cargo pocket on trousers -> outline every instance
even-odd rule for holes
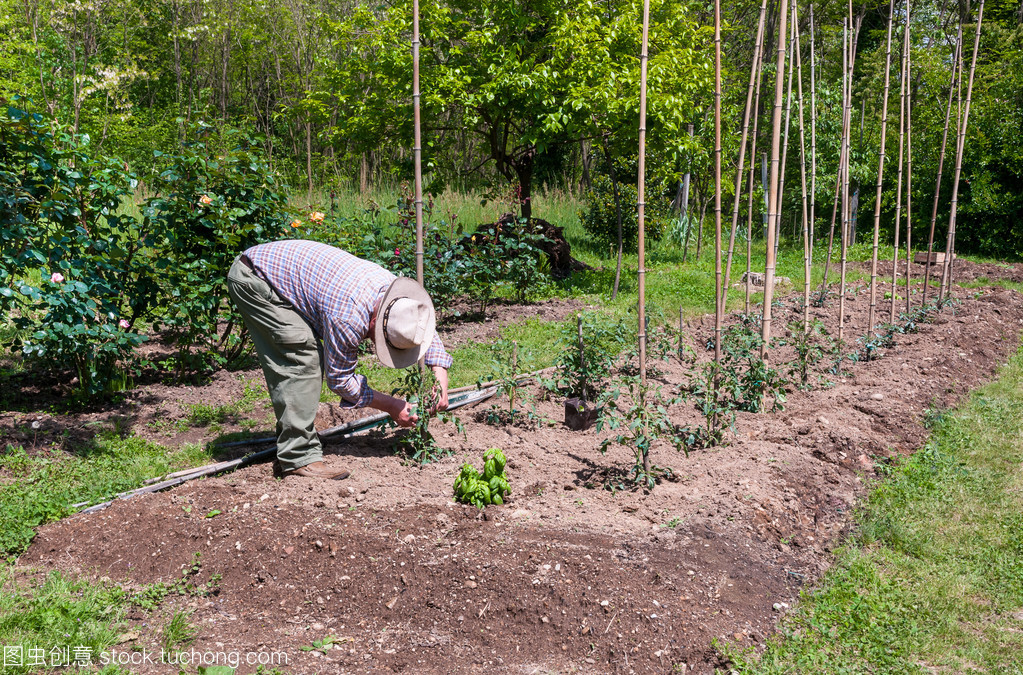
[[[282,328],[271,331],[271,338],[277,344],[283,347],[293,348],[306,347],[310,345],[310,336],[308,330],[299,328]]]
[[[276,345],[279,354],[274,369],[282,375],[291,376],[319,376],[320,370],[320,360],[316,343],[311,330],[293,327],[275,329],[271,331],[271,338]]]

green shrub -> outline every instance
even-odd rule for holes
[[[618,244],[617,216],[611,179],[606,175],[598,175],[585,195],[585,207],[579,214],[582,225],[601,251],[605,252]],[[638,229],[636,173],[633,169],[626,182],[622,182],[620,173],[618,186],[622,217],[623,246],[626,251],[636,250]],[[659,197],[660,190],[648,184],[645,211],[645,235],[648,240],[660,240],[671,222],[670,200]]]
[[[90,394],[113,388],[124,379],[123,362],[144,338],[130,329],[151,308],[158,291],[151,273],[151,261],[141,245],[142,229],[136,218],[118,212],[123,200],[130,199],[137,184],[135,176],[123,169],[120,161],[92,155],[87,135],[75,135],[70,129],[40,115],[11,107],[0,119],[0,269],[0,310],[13,317],[22,339],[16,342],[30,362],[78,374],[80,392]]]
[[[153,186],[160,194],[146,202],[143,211],[147,232],[146,242],[157,255],[154,268],[164,291],[160,323],[172,329],[179,348],[179,371],[221,363],[238,351],[241,322],[227,299],[225,279],[235,256],[252,245],[282,238],[295,230],[287,225],[294,220],[289,213],[285,186],[267,164],[258,140],[237,129],[226,129],[216,133],[210,125],[200,122],[193,124],[177,155],[167,157],[167,166]]]

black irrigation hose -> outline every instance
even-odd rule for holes
[[[77,513],[91,513],[105,509],[115,501],[129,499],[135,496],[166,490],[197,478],[233,471],[274,456],[276,452],[275,437],[274,438],[251,439],[223,444],[213,447],[221,448],[274,443],[271,447],[252,452],[238,459],[225,461],[172,473],[162,477],[158,482],[133,490],[118,494],[115,498],[83,509]],[[388,418],[387,413],[380,413],[323,431],[318,434],[322,438],[349,437],[366,432],[378,426]],[[495,395],[498,389],[492,386],[462,393],[454,397],[449,404],[449,410],[486,400]],[[73,505],[78,508],[88,502]]]
[[[450,398],[449,409],[466,403],[461,400],[479,391],[495,388],[495,383],[491,381],[477,385],[470,385],[451,390],[448,394],[459,394]],[[388,413],[378,413],[378,414],[318,432],[319,438],[324,439],[329,438],[341,433],[345,433],[354,425],[360,425],[371,421],[379,422],[388,418]],[[265,443],[276,443],[276,437],[266,437],[254,439],[245,439],[218,444],[211,447],[216,450]],[[524,374],[517,378],[518,383],[551,369],[548,368]],[[165,479],[175,475],[169,474]]]

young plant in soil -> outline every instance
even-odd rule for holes
[[[732,400],[723,397],[715,390],[714,383],[721,370],[715,362],[711,361],[705,364],[694,377],[689,394],[704,420],[702,425],[687,425],[680,428],[680,434],[687,457],[689,450],[715,447],[723,442],[726,431],[734,427],[735,414]]]
[[[772,399],[772,412],[783,408],[788,380],[777,370],[770,367],[760,356],[760,347],[763,341],[755,322],[744,322],[726,329],[722,334],[722,353],[721,370],[718,374],[720,387],[733,409],[750,412],[762,412],[766,402]],[[780,345],[780,341],[772,340],[772,348]]]
[[[395,451],[415,463],[422,465],[428,464],[451,454],[450,450],[439,446],[429,429],[430,422],[434,419],[454,424],[459,433],[465,434],[464,425],[456,416],[448,412],[435,410],[440,395],[435,376],[430,368],[421,368],[417,365],[407,368],[399,386],[395,389],[395,394],[413,403],[418,420],[398,440],[394,446]]]
[[[816,319],[809,324],[808,330],[803,330],[803,323],[800,319],[789,324],[793,335],[792,342],[797,357],[790,365],[790,376],[797,377],[799,382],[799,388],[805,391],[814,389],[815,385],[811,377],[814,368],[829,354],[834,352],[836,343],[820,320]],[[822,376],[818,375],[816,384],[826,387],[831,383]]]
[[[482,476],[471,463],[464,463],[459,475],[455,480],[453,485],[454,497],[458,503],[471,504],[481,509],[491,504],[503,505],[505,499],[511,492],[505,471],[506,461],[504,453],[498,448],[491,448],[484,452],[484,468]]]
[[[681,430],[671,419],[667,411],[668,406],[678,401],[664,396],[659,387],[644,386],[638,377],[628,377],[601,397],[602,409],[595,425],[598,433],[605,428],[617,432],[600,443],[599,450],[603,455],[609,446],[616,444],[631,448],[635,457],[635,463],[620,483],[605,482],[605,487],[614,491],[628,487],[653,489],[659,480],[674,477],[671,468],[654,466],[649,459],[649,451],[654,441],[663,440],[671,444],[678,450],[688,453]]]
[[[615,321],[596,313],[581,313],[578,325],[565,325],[558,343],[560,350],[554,362],[557,369],[551,378],[541,380],[541,385],[550,392],[587,401],[595,400],[609,377],[623,347],[632,337],[630,330],[622,320]],[[580,323],[582,336],[580,341]]]
[[[492,368],[490,373],[485,379],[490,381],[497,389],[499,393],[506,395],[508,400],[508,406],[507,410],[495,405],[486,411],[484,415],[485,422],[489,424],[514,424],[521,415],[522,410],[516,408],[516,403],[525,404],[528,399],[528,391],[519,381],[518,365],[519,361],[519,348],[516,342],[501,339],[495,342],[491,347]],[[535,417],[535,413],[530,413],[530,418]],[[484,378],[477,384],[482,385]]]

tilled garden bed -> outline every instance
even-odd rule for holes
[[[537,413],[552,424],[491,427],[477,409],[457,411],[466,426],[466,438],[449,426],[436,426],[439,442],[455,454],[425,467],[408,466],[391,452],[392,431],[327,445],[327,463],[351,469],[353,477],[339,483],[272,479],[269,465],[258,465],[43,526],[20,564],[45,569],[62,569],[139,585],[179,579],[200,553],[197,582],[221,575],[214,594],[173,600],[196,610],[191,620],[201,627],[194,649],[283,650],[289,655],[288,672],[640,672],[711,672],[719,664],[714,639],[755,647],[768,639],[781,612],[830,564],[829,552],[851,525],[851,508],[874,475],[875,464],[915,450],[925,439],[924,415],[951,405],[995,372],[1019,346],[1023,320],[1023,296],[1011,290],[956,291],[960,302],[903,336],[876,361],[845,363],[826,388],[790,392],[782,412],[739,415],[725,445],[683,456],[664,444],[654,444],[653,463],[674,468],[675,477],[650,491],[607,491],[599,477],[632,464],[632,450],[615,446],[601,456],[597,431],[570,431],[563,425],[561,400],[547,400],[533,387]],[[502,447],[513,492],[509,504],[480,511],[451,502],[451,485],[463,461],[479,462],[483,449]],[[670,391],[687,382],[693,367],[673,357],[653,363],[652,378]],[[847,336],[859,336],[865,327],[869,296],[862,286],[849,288]],[[701,361],[713,327],[711,317],[689,328]],[[802,316],[792,296],[775,313],[778,328]],[[137,645],[156,645],[160,639],[136,616]],[[813,312],[835,333],[836,300]],[[698,421],[691,403],[671,407],[672,419]],[[772,365],[793,359],[791,344],[773,350]],[[329,635],[334,639],[330,649],[302,650]]]

